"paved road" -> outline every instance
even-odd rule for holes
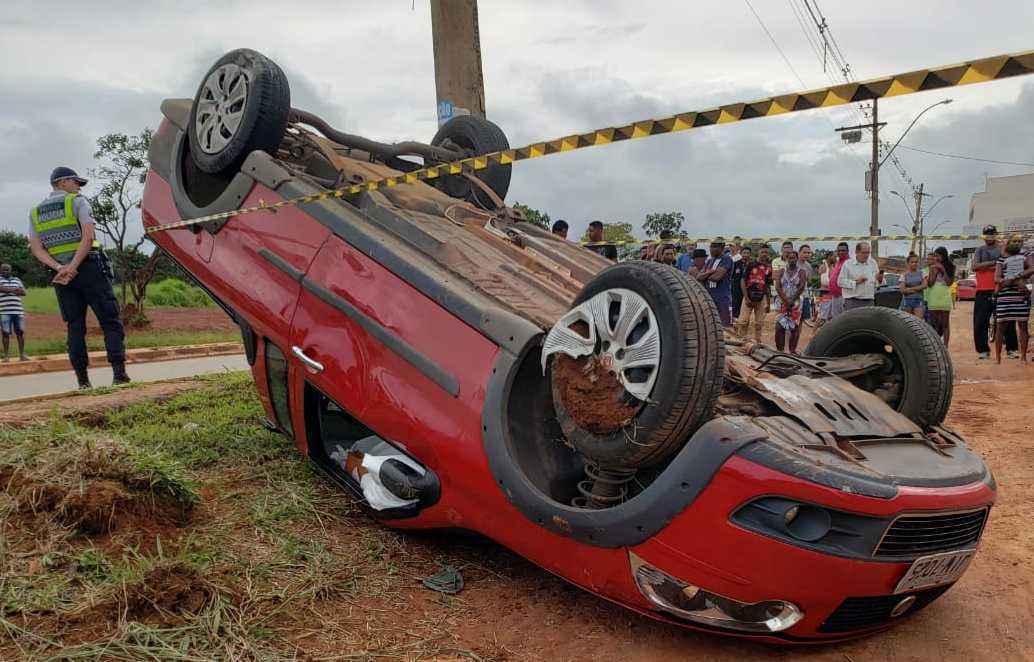
[[[228,355],[149,363],[131,364],[127,366],[127,372],[134,381],[153,381],[221,372],[227,370],[242,370],[249,369],[244,355]],[[73,371],[20,375],[0,378],[0,402],[16,398],[65,392],[76,388],[76,381]],[[106,366],[92,369],[90,373],[91,381],[95,386],[109,386],[112,381],[112,370]]]

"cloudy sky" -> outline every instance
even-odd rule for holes
[[[240,46],[259,50],[279,62],[290,78],[293,105],[317,112],[341,129],[384,140],[430,139],[436,129],[429,0],[265,2],[152,2],[104,0],[70,8],[7,0],[0,21],[0,228],[24,229],[27,208],[46,193],[48,172],[58,163],[88,171],[96,138],[108,132],[135,132],[158,124],[161,98],[192,96],[204,72],[223,52]],[[591,129],[761,97],[830,84],[795,12],[803,0],[749,0],[793,67],[783,60],[744,0],[585,0],[581,1],[481,0],[479,10],[488,116],[503,128],[513,146]],[[761,234],[868,231],[869,208],[863,184],[869,144],[844,146],[832,128],[860,121],[857,111],[847,108],[745,122],[562,155],[516,165],[508,198],[568,219],[579,233],[591,218],[639,223],[649,211],[682,210],[690,233]],[[819,5],[858,80],[1034,47],[1034,3],[1022,0],[958,0],[850,3],[821,0]],[[886,138],[893,142],[918,111],[945,97],[955,102],[930,111],[904,141],[911,147],[1002,161],[1034,163],[1034,77],[1030,77],[914,95],[881,103]],[[984,177],[1032,172],[1034,167],[945,158],[902,149],[897,153],[911,178],[936,196],[951,194],[931,215],[929,228],[947,219],[943,231],[962,227],[972,194],[984,189]],[[889,162],[881,172],[881,221],[887,233],[892,223],[909,224],[903,203],[889,192],[908,189]]]

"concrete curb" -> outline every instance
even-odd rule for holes
[[[190,358],[237,354],[244,353],[243,345],[238,342],[217,343],[171,347],[145,348],[126,350],[126,364],[145,363]],[[36,358],[24,362],[13,360],[9,363],[0,363],[0,377],[60,371],[71,371],[72,367],[66,355],[50,355]],[[109,365],[104,351],[89,352],[90,367],[104,366]]]
[[[26,404],[54,400],[61,400],[74,397],[100,397],[114,393],[120,390],[132,389],[142,386],[148,386],[200,380],[200,376],[186,376],[152,381],[134,382],[130,384],[116,387],[101,387],[107,390],[103,393],[95,393],[96,389],[86,390],[73,389],[68,391],[15,398],[0,402],[0,409],[18,404]]]

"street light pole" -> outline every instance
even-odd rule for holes
[[[921,183],[915,192],[916,208],[915,217],[918,228],[918,234],[923,235],[923,219],[921,211],[924,183]],[[913,253],[916,247],[916,236],[914,232],[910,250]],[[919,250],[923,252],[922,245]]]
[[[946,105],[952,103],[954,99],[948,98],[937,102],[929,106],[920,112],[913,120],[888,152],[880,163],[880,165],[888,159],[896,148],[899,146],[905,136],[924,114],[933,108],[942,105]]]
[[[945,199],[954,197],[952,194],[942,195],[924,212],[922,210],[922,197],[933,197],[923,191],[924,185],[922,182],[915,192],[916,206],[916,214],[914,224],[912,246],[911,250],[914,251],[916,247],[916,236],[923,236],[925,233],[925,217],[929,215],[939,203]],[[925,257],[925,242],[920,242],[920,249]]]
[[[908,202],[901,193],[895,190],[892,190],[889,192],[895,195],[902,200],[911,221],[915,226],[915,219],[912,213],[912,209],[908,206]],[[915,233],[917,228],[913,227],[911,233]]]
[[[937,230],[941,227],[947,223],[951,221],[951,219],[946,219],[939,223],[930,231],[929,235],[936,235]],[[927,238],[924,234],[922,241],[922,249],[925,257],[927,245],[926,244]],[[929,214],[929,210],[927,213]]]
[[[875,97],[872,101],[872,124],[835,128],[837,132],[867,129],[872,130],[872,157],[867,180],[868,190],[870,194],[870,236],[879,237],[878,207],[879,203],[879,197],[878,174],[880,166],[888,159],[907,134],[924,114],[936,106],[952,103],[950,98],[939,101],[921,111],[912,121],[881,161],[879,157],[879,128],[886,123],[878,123],[878,101]],[[872,239],[871,244],[873,257],[878,257],[878,239]],[[844,134],[844,139],[850,142],[858,142],[858,134],[853,135],[853,140],[848,140],[849,134]],[[917,224],[921,219],[917,215],[914,220]],[[913,240],[913,251],[915,246]],[[917,212],[919,206],[917,202]]]

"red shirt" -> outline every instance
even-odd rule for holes
[[[991,291],[995,290],[994,276],[996,271],[995,266],[982,269],[974,269],[977,291]],[[990,262],[994,264],[1002,254],[1000,249],[996,246],[987,246],[986,244],[977,248],[972,257],[972,263]]]
[[[829,284],[829,289],[830,293],[834,298],[843,296],[843,291],[837,282],[839,274],[843,266],[849,258],[846,257],[841,259],[834,265],[830,271]]]

